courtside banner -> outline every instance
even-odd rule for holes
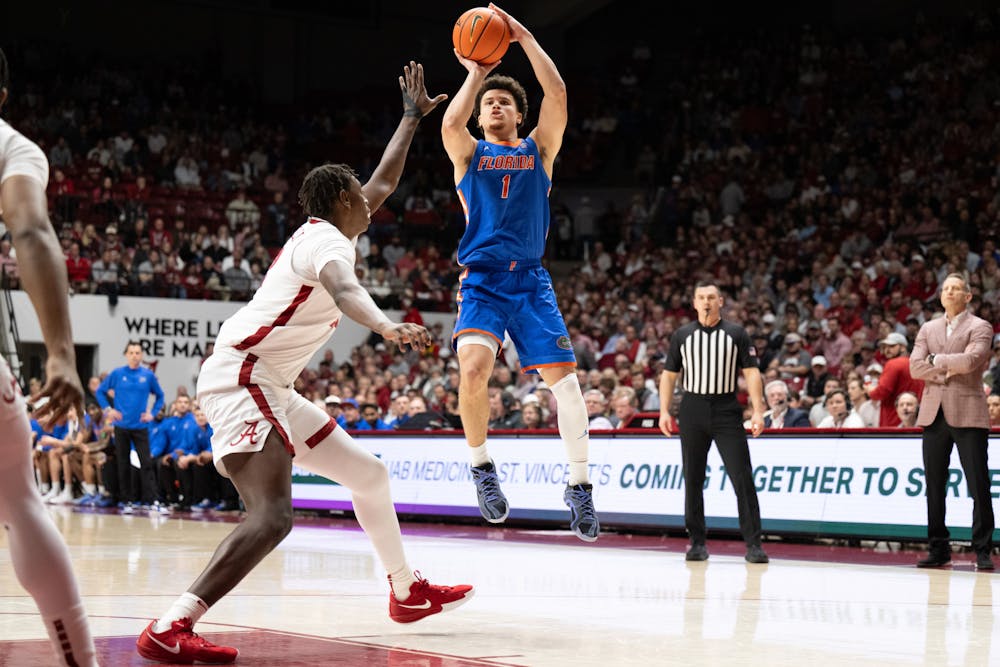
[[[919,436],[766,436],[751,441],[751,453],[764,530],[770,533],[926,539],[925,485]],[[644,526],[683,529],[684,488],[679,439],[673,436],[598,436],[591,437],[590,472],[596,506],[603,525]],[[361,436],[357,440],[386,463],[397,510],[402,514],[477,517],[479,512],[469,466],[467,447],[461,436],[438,435],[432,436]],[[561,498],[569,473],[561,440],[551,436],[491,436],[490,447],[513,518],[568,524],[568,512]],[[710,529],[738,530],[737,503],[717,448],[711,448],[704,492],[706,516]],[[348,490],[296,468],[293,473],[293,499],[297,508],[351,510]],[[955,539],[969,539],[972,507],[956,450],[952,456],[948,489],[948,523]],[[992,497],[1000,497],[1000,443],[990,439],[990,459],[997,467],[990,471]]]

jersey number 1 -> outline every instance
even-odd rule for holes
[[[510,180],[511,178],[510,174],[505,174],[502,179],[502,187],[501,198],[504,199],[508,198],[509,192]]]

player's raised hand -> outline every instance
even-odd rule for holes
[[[479,62],[461,56],[457,50],[453,48],[453,51],[458,61],[465,67],[467,71],[472,72],[478,71],[484,77],[494,70],[502,61],[498,61],[490,64],[480,64]]]
[[[509,14],[500,8],[495,4],[491,2],[488,7],[495,12],[507,23],[510,34],[510,41],[513,42],[519,41],[522,37],[529,36],[530,32],[521,24]]]
[[[420,350],[431,346],[431,336],[428,330],[423,326],[411,323],[401,323],[391,325],[379,333],[387,340],[395,343],[401,347],[408,346],[415,350]]]
[[[405,115],[421,118],[431,112],[439,104],[449,97],[445,94],[440,94],[433,98],[428,95],[425,85],[423,65],[411,60],[409,64],[404,67],[404,75],[399,77],[399,84],[402,92]]]
[[[46,383],[37,394],[29,398],[32,404],[43,398],[49,398],[44,404],[35,410],[32,416],[43,426],[59,423],[65,420],[71,408],[75,408],[77,416],[83,414],[83,389],[74,364],[69,359],[50,354],[46,363]]]

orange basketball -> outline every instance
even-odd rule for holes
[[[497,13],[486,7],[476,7],[466,11],[457,20],[453,29],[453,45],[461,56],[475,61],[484,66],[497,62],[507,51],[510,41],[510,36],[507,24]]]

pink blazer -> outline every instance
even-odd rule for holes
[[[947,319],[942,316],[923,324],[918,333],[910,358],[911,376],[925,381],[917,422],[918,426],[929,426],[937,416],[939,407],[943,408],[945,420],[951,427],[989,428],[989,418],[982,377],[989,364],[993,334],[991,324],[967,311],[950,337],[946,335]],[[930,353],[935,354],[934,366],[925,361]]]

